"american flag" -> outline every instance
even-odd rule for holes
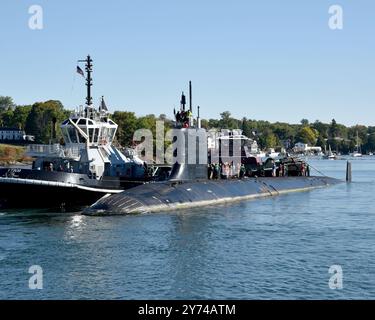
[[[78,65],[76,70],[77,72],[78,73],[84,77],[84,73],[82,69],[81,69]]]

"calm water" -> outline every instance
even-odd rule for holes
[[[78,214],[46,213],[35,211],[16,211],[0,212],[0,299],[259,299],[328,299],[375,298],[375,158],[353,161],[353,185],[344,184],[321,190],[241,203],[229,206],[213,207],[193,211],[117,217],[86,217]],[[328,175],[340,178],[345,177],[345,161],[312,161],[313,165]],[[30,290],[28,286],[30,265],[41,265],[44,273],[44,290]],[[342,265],[344,290],[331,290],[328,285],[329,275],[328,270],[331,265]]]

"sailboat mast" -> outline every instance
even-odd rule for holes
[[[359,144],[359,140],[358,131],[357,132],[357,148],[359,153],[359,148],[360,148]]]

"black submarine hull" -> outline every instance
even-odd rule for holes
[[[85,209],[83,213],[87,215],[109,215],[145,213],[183,209],[211,205],[229,203],[237,201],[275,196],[283,194],[301,191],[306,191],[326,187],[340,183],[342,181],[328,177],[308,177],[301,176],[297,177],[248,178],[240,179],[216,180],[206,180],[179,182],[167,181],[167,182],[147,184],[130,189],[114,195],[106,196],[99,200],[91,206]]]

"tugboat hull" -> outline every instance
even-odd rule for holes
[[[7,183],[0,182],[0,208],[73,208],[87,205],[101,198],[106,193],[82,190],[76,187],[53,186],[41,185],[17,184]]]
[[[107,194],[113,194],[121,192],[126,189],[134,187],[144,183],[141,181],[133,181],[110,177],[100,180],[90,179],[87,175],[63,172],[49,172],[27,169],[13,169],[0,169],[0,208],[64,208],[68,208],[86,206],[91,204]]]

